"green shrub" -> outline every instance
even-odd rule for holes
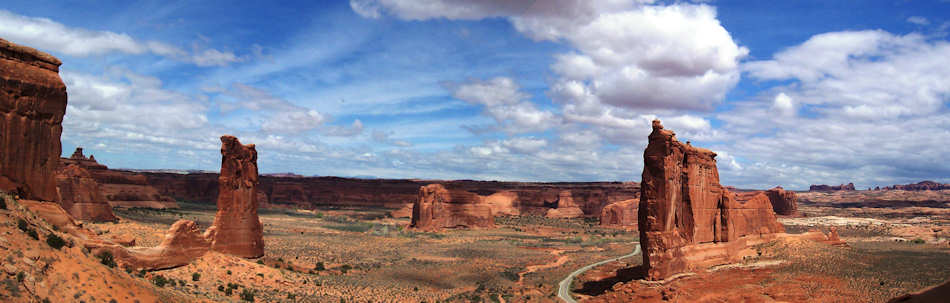
[[[29,230],[29,226],[27,222],[25,220],[21,219],[19,219],[17,223],[18,228],[22,231],[25,232],[28,230]]]
[[[154,284],[159,287],[164,287],[169,281],[164,277],[160,275],[155,275],[152,279],[153,284]]]
[[[241,300],[249,302],[254,302],[255,300],[255,292],[246,288],[244,289],[243,289],[240,295]]]
[[[16,278],[18,282],[22,283],[24,281],[25,277],[25,273],[23,272],[19,272],[16,274]]]
[[[111,252],[107,251],[104,251],[97,255],[97,256],[102,264],[107,266],[111,268],[113,268],[117,265]],[[140,276],[144,276],[144,270],[140,271]]]
[[[227,275],[232,275],[232,271],[231,270],[227,270]]]
[[[0,198],[0,209],[6,210],[7,208],[5,200],[5,198],[1,197]]]
[[[926,243],[926,241],[920,238],[917,238],[911,241],[914,244],[922,244]]]
[[[218,289],[219,292],[224,292],[225,289],[223,285],[219,285],[217,289]]]
[[[264,265],[264,261],[260,259],[255,263],[262,265]]]
[[[34,229],[30,229],[25,233],[35,240],[38,240],[38,234]]]
[[[192,281],[199,281],[201,276],[199,273],[193,273],[192,277]]]
[[[60,237],[56,234],[50,233],[47,237],[46,241],[48,245],[55,249],[59,250],[61,248],[66,244],[65,240]]]
[[[320,271],[322,271],[326,269],[324,263],[322,262],[317,262],[315,268],[315,270]]]

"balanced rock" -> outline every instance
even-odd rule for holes
[[[784,190],[782,187],[778,186],[768,190],[766,192],[771,202],[772,207],[776,214],[780,215],[791,216],[797,214],[797,195],[793,192]]]
[[[581,217],[585,214],[583,211],[574,201],[571,191],[567,190],[561,190],[558,195],[556,208],[549,209],[545,216],[549,218],[576,218]]]
[[[453,228],[494,227],[494,217],[490,206],[482,203],[480,195],[462,190],[450,190],[439,184],[431,184],[420,187],[418,199],[413,206],[411,222],[411,227],[423,230],[437,230],[445,228]]]
[[[116,219],[113,213],[110,205],[101,194],[100,186],[88,171],[77,165],[71,164],[59,170],[56,176],[59,201],[63,208],[76,219],[91,221],[112,221]]]
[[[242,145],[234,136],[222,136],[222,165],[219,177],[219,187],[217,205],[218,209],[213,224],[206,233],[211,242],[211,250],[247,258],[255,258],[264,255],[264,245],[262,237],[262,225],[258,216],[258,200],[257,191],[258,181],[257,154],[254,144]]]
[[[637,221],[639,203],[639,199],[631,199],[622,201],[615,202],[608,205],[603,208],[600,218],[600,226],[612,226],[633,227],[637,227]]]
[[[769,235],[784,232],[784,227],[777,222],[768,197],[762,192],[735,194],[720,185],[714,152],[679,142],[672,131],[664,129],[659,120],[653,120],[653,132],[649,136],[649,143],[644,153],[644,165],[638,214],[638,225],[647,280],[662,280],[674,274],[705,267],[739,260],[747,246],[770,239]]]
[[[55,175],[61,152],[62,121],[66,110],[67,98],[66,86],[57,73],[61,62],[53,56],[28,47],[22,46],[0,39],[0,190],[18,194],[23,198],[48,201],[55,201],[57,197]]]

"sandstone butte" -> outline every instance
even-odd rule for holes
[[[600,226],[636,227],[638,222],[637,215],[638,217],[639,198],[636,198],[612,203],[604,207],[600,217]]]
[[[453,189],[451,190],[440,184],[430,184],[419,188],[418,198],[413,207],[410,227],[421,230],[434,231],[446,228],[459,228],[494,227],[494,217],[491,207],[483,202],[480,196],[474,193],[462,190]]]
[[[559,192],[556,207],[550,209],[546,212],[545,217],[552,218],[573,218],[582,217],[584,214],[583,210],[574,202],[572,193],[568,190],[563,190]]]
[[[108,167],[97,162],[93,156],[85,157],[82,147],[77,147],[73,154],[68,158],[60,158],[61,167],[76,165],[86,170],[99,185],[101,194],[110,206],[127,208],[136,207],[159,208],[178,208],[177,202],[173,199],[159,193],[157,189],[151,186],[144,175],[134,172],[108,169]]]
[[[787,216],[792,216],[797,215],[798,211],[797,206],[797,202],[798,198],[794,192],[784,190],[782,187],[778,186],[777,187],[767,190],[766,193],[776,214]]]
[[[90,221],[112,221],[117,220],[110,205],[101,194],[100,186],[91,175],[88,171],[76,164],[71,164],[60,169],[56,174],[58,196],[58,200],[63,208],[76,219]]]
[[[854,191],[855,187],[853,183],[849,183],[847,184],[843,184],[835,186],[831,186],[822,184],[820,185],[811,185],[808,191]]]
[[[218,209],[216,213],[214,222],[207,232],[210,236],[212,250],[247,258],[256,258],[264,255],[264,245],[262,237],[262,225],[258,216],[258,206],[257,188],[259,181],[257,162],[257,153],[254,144],[242,145],[234,136],[221,136],[221,142],[222,165],[219,180],[219,190],[217,204]]]
[[[904,190],[911,191],[942,190],[950,190],[950,184],[945,184],[939,183],[932,181],[922,181],[917,183],[912,184],[896,185],[885,187],[884,190]],[[877,188],[878,190],[881,188]]]
[[[60,137],[62,132],[62,123],[66,108],[67,98],[66,86],[59,76],[58,71],[61,62],[52,56],[29,47],[22,46],[0,39],[0,190],[16,194],[25,199],[52,201],[57,199],[55,174],[61,149]]]
[[[768,198],[764,192],[734,194],[720,184],[715,158],[716,154],[711,151],[679,142],[672,131],[664,129],[659,120],[655,120],[644,155],[644,162],[638,218],[638,225],[643,253],[643,262],[647,280],[663,280],[674,274],[699,269],[713,265],[737,261],[750,252],[748,246],[773,239],[775,233],[784,233],[784,228],[777,221]]]

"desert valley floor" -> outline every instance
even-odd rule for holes
[[[595,219],[554,219],[535,216],[497,217],[498,229],[450,230],[438,233],[408,231],[408,218],[391,218],[389,210],[372,208],[299,210],[275,208],[262,210],[266,256],[255,261],[211,252],[184,267],[145,273],[125,272],[117,268],[106,269],[133,278],[139,287],[156,289],[161,301],[242,301],[242,293],[252,293],[256,301],[275,302],[555,302],[558,282],[573,270],[596,261],[630,253],[638,239],[635,230],[599,227]],[[755,247],[757,255],[735,265],[715,268],[657,286],[635,281],[641,277],[639,256],[596,267],[577,278],[570,289],[584,302],[664,301],[829,302],[884,302],[890,298],[946,280],[950,266],[950,216],[946,207],[871,208],[833,203],[834,193],[803,193],[803,198],[821,201],[800,204],[801,218],[779,218],[791,234],[815,227],[826,231],[834,225],[847,245],[834,245],[793,239]],[[69,294],[77,302],[124,302],[136,299],[134,291],[113,298],[97,296],[88,286],[109,287],[91,276],[60,277],[32,266],[37,262],[54,263],[58,258],[44,242],[17,248],[0,242],[0,258],[6,260],[2,294],[8,302],[28,302],[29,282],[64,279],[63,284],[74,284]],[[200,226],[209,226],[214,218],[214,206],[183,202],[180,209],[159,210],[138,208],[117,210],[118,223],[85,224],[101,236],[135,238],[137,246],[157,246],[167,226],[180,218],[194,220]],[[3,217],[2,233],[22,234],[15,225],[16,211],[0,211]],[[8,208],[16,209],[14,199],[5,197]],[[26,282],[17,282],[17,274],[26,273]],[[92,262],[100,261],[84,251]]]

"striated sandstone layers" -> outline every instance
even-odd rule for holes
[[[843,184],[835,186],[831,186],[822,184],[820,185],[811,185],[808,191],[855,191],[855,187],[853,183],[849,183],[847,184]]]
[[[95,221],[114,221],[116,218],[109,203],[102,196],[99,185],[89,172],[78,165],[71,164],[59,170],[56,176],[59,201],[62,207],[71,215],[75,218],[80,220]]]
[[[210,245],[209,240],[201,233],[199,228],[192,220],[178,220],[165,233],[163,241],[157,247],[138,247],[126,248],[122,243],[110,240],[98,240],[88,241],[84,246],[99,254],[106,250],[113,255],[119,267],[137,270],[154,270],[167,269],[186,265],[208,252]]]
[[[791,191],[785,191],[782,187],[778,186],[768,190],[766,192],[771,202],[772,207],[776,214],[788,216],[792,216],[797,214],[797,197],[795,193]]]
[[[912,184],[898,185],[889,186],[884,188],[884,190],[895,190],[918,191],[929,191],[946,190],[950,190],[950,184],[945,184],[939,183],[932,181],[922,181],[917,183]]]
[[[612,203],[604,207],[600,217],[600,226],[606,226],[637,227],[638,217],[639,199],[631,199]]]
[[[55,175],[61,150],[62,123],[66,108],[67,100],[66,86],[57,73],[61,62],[54,57],[29,47],[22,46],[0,39],[0,190],[19,194],[22,198],[50,201],[55,201],[57,197]]]
[[[582,217],[584,214],[583,210],[574,202],[572,193],[568,190],[561,190],[558,195],[556,208],[548,209],[544,217],[553,218],[573,218]]]
[[[258,216],[258,182],[257,153],[254,144],[242,145],[234,136],[221,136],[221,142],[222,165],[219,180],[219,187],[217,204],[218,208],[213,225],[206,233],[211,241],[211,248],[215,251],[248,258],[262,257],[264,253],[264,244],[262,238],[262,225]]]
[[[420,187],[418,198],[413,206],[411,222],[411,227],[422,230],[439,230],[445,228],[457,228],[494,227],[494,217],[490,206],[483,203],[480,196],[474,193],[462,190],[448,189],[440,184],[432,184]]]
[[[97,162],[93,156],[86,158],[81,147],[77,147],[70,158],[60,158],[61,166],[77,165],[88,171],[98,184],[102,195],[112,207],[130,208],[134,207],[157,208],[178,208],[177,202],[173,199],[159,193],[157,189],[150,185],[145,176],[134,172],[108,169],[108,167]]]
[[[638,222],[647,280],[662,280],[674,274],[713,265],[739,260],[747,251],[747,246],[768,238],[771,234],[784,232],[784,228],[777,222],[768,197],[762,192],[734,194],[719,184],[719,177],[715,159],[716,154],[711,151],[679,142],[672,131],[664,129],[659,120],[655,120],[644,155]]]

